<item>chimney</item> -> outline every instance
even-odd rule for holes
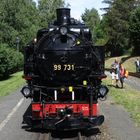
[[[57,14],[57,24],[60,25],[66,25],[70,24],[70,9],[68,8],[59,8],[56,10]]]

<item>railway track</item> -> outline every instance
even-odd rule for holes
[[[43,140],[99,140],[101,139],[96,139],[98,138],[94,135],[95,136],[89,135],[89,136],[84,134],[84,133],[80,131],[78,132],[74,132],[70,131],[72,132],[63,132],[63,136],[60,132],[57,132],[57,135],[53,133],[48,133],[47,136],[48,134],[48,138],[46,139]]]
[[[44,132],[39,134],[38,138],[36,139],[39,140],[110,140],[108,136],[106,134],[108,133],[104,131],[106,131],[106,129],[103,125],[103,127],[101,127],[101,131],[99,128],[95,128],[90,130],[84,131],[68,131],[62,132],[64,131],[54,131],[46,133]],[[104,132],[101,132],[102,131]]]
[[[135,77],[140,78],[140,73],[137,73],[129,72],[129,75]]]

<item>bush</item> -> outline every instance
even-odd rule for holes
[[[6,44],[0,44],[0,79],[4,79],[9,77],[9,75],[17,71],[22,69],[23,63],[23,57],[22,53],[20,53],[11,48],[8,48],[10,47]]]

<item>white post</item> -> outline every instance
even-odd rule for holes
[[[57,101],[57,90],[55,90],[54,93],[55,101]]]
[[[72,92],[72,99],[74,102],[75,98],[75,94],[73,90]]]

